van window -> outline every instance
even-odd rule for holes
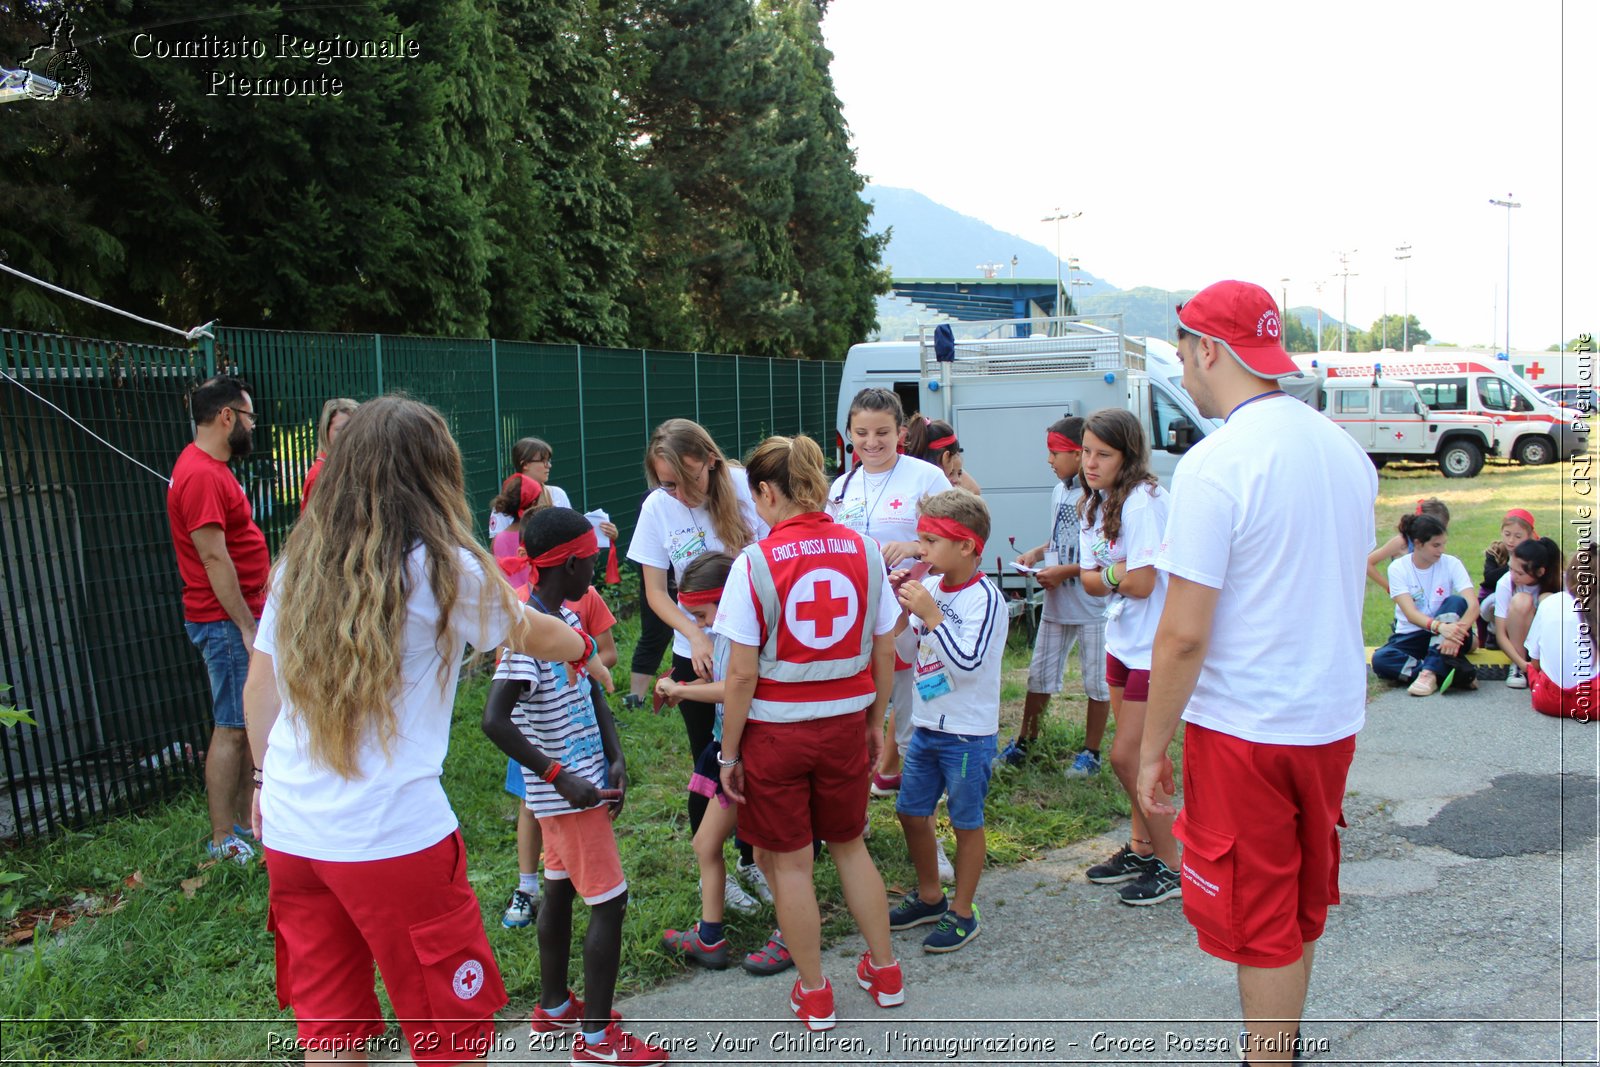
[[[1167,447],[1169,427],[1179,419],[1192,422],[1176,400],[1161,386],[1152,380],[1150,389],[1152,426],[1153,434],[1152,442],[1155,449],[1159,450]]]
[[[1370,412],[1370,391],[1363,389],[1344,389],[1338,391],[1336,412],[1340,414],[1366,414]]]
[[[1383,389],[1380,394],[1380,414],[1402,414],[1407,415],[1414,414],[1414,394],[1407,390],[1397,389]]]
[[[1466,379],[1462,378],[1448,378],[1446,379],[1420,379],[1415,382],[1425,405],[1431,409],[1441,411],[1467,411]]]
[[[1484,407],[1491,410],[1502,411],[1524,412],[1532,410],[1532,404],[1519,394],[1502,379],[1493,377],[1481,377],[1478,381],[1479,393]]]

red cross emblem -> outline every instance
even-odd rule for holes
[[[1404,435],[1403,431],[1397,431],[1393,434],[1395,441],[1401,441],[1404,439]]]
[[[832,596],[830,587],[824,582],[819,582],[814,588],[813,599],[797,604],[795,617],[814,624],[817,638],[824,639],[833,636],[835,620],[850,614],[850,601],[846,598]]]
[[[476,996],[483,987],[484,970],[481,963],[473,958],[462,963],[455,971],[452,982],[454,991],[460,999],[469,1000]]]
[[[1536,381],[1545,373],[1545,369],[1536,361],[1527,369],[1526,376]]]
[[[1436,587],[1435,595],[1442,598],[1445,594],[1445,590],[1443,586],[1439,586],[1441,587]]]
[[[891,509],[896,511],[903,506],[903,502],[897,497],[888,502]]]

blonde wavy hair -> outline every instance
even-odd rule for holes
[[[805,512],[823,511],[826,505],[829,482],[823,465],[824,459],[819,446],[808,436],[798,435],[794,437],[776,436],[767,438],[751,452],[746,461],[746,477],[753,494],[761,483],[771,483],[792,503]]]
[[[352,415],[360,405],[355,399],[341,397],[327,400],[322,408],[317,425],[317,446],[320,453],[326,454],[329,450],[331,443],[329,435],[332,422],[335,416],[341,413]]]
[[[725,549],[735,553],[754,541],[753,531],[741,510],[730,473],[731,465],[706,430],[693,420],[669,419],[657,427],[646,449],[644,467],[648,484],[655,489],[661,485],[655,470],[655,460],[664,460],[672,466],[680,486],[691,482],[690,474],[683,464],[684,457],[704,462],[710,467],[705,505],[711,516],[713,528]]]
[[[510,585],[498,579],[495,561],[477,544],[465,495],[461,454],[438,410],[401,395],[386,395],[360,405],[343,429],[317,486],[317,506],[306,511],[286,542],[271,581],[278,597],[276,673],[307,729],[311,760],[346,779],[356,778],[361,745],[375,737],[388,755],[398,732],[394,703],[402,680],[402,640],[413,583],[406,559],[417,546],[424,548],[426,581],[439,607],[434,636],[441,655],[440,684],[459,668],[452,619],[464,570],[462,552],[476,561],[486,578],[478,610],[486,617],[497,598],[503,611],[516,616]]]

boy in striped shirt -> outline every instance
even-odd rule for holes
[[[496,670],[484,714],[483,731],[523,769],[527,805],[538,821],[544,840],[545,899],[537,918],[542,990],[530,1023],[533,1034],[576,1030],[571,1063],[601,1062],[641,1065],[666,1063],[668,1053],[623,1031],[611,1007],[619,965],[627,888],[611,823],[621,810],[626,786],[625,766],[612,717],[601,686],[585,673],[589,664],[552,663],[507,651]],[[582,596],[591,583],[598,546],[592,527],[582,515],[565,507],[529,512],[522,521],[523,548],[531,567],[529,604],[580,629],[578,617],[562,603]],[[587,1005],[565,986],[572,938],[573,900],[580,895],[592,911],[583,950]]]
[[[892,575],[904,613],[897,631],[897,651],[902,659],[914,662],[913,735],[907,751],[896,806],[919,883],[890,913],[891,929],[938,923],[922,944],[925,952],[955,952],[979,933],[979,912],[973,901],[985,857],[984,810],[996,748],[1001,672],[1009,618],[1002,596],[978,568],[990,529],[989,512],[979,496],[957,488],[923,498],[919,503],[918,535],[930,576],[914,580],[909,569]],[[947,900],[938,875],[933,815],[941,794],[948,796],[948,812],[957,842],[954,901]]]

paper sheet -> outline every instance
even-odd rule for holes
[[[584,516],[595,530],[598,546],[603,549],[610,546],[610,539],[599,529],[602,523],[610,522],[610,518],[607,512],[601,508],[593,511],[586,512]]]

